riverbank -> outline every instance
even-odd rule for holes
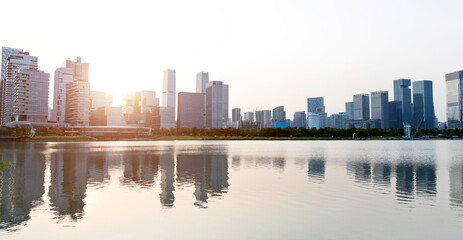
[[[4,138],[0,138],[0,142],[79,142],[94,141],[98,140],[96,138],[84,136],[41,136],[37,137],[18,137]]]
[[[197,140],[268,140],[274,141],[283,140],[285,141],[290,140],[348,140],[352,140],[352,137],[248,137],[226,136],[228,137],[222,136],[211,137],[207,136],[156,136],[151,138],[151,140],[158,141],[168,141],[177,140],[175,141],[190,140],[192,141]],[[367,137],[360,139],[353,139],[356,140],[409,140],[401,137]]]

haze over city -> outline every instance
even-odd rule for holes
[[[69,3],[58,1],[10,1],[2,3],[3,9],[17,9],[28,18],[17,18],[18,11],[2,11],[2,19],[15,19],[14,24],[4,24],[0,37],[0,45],[22,48],[39,57],[39,68],[50,73],[62,65],[65,59],[80,56],[91,64],[89,78],[92,84],[92,90],[102,90],[113,93],[116,106],[123,90],[155,90],[159,95],[162,90],[162,70],[174,67],[177,71],[177,92],[195,90],[195,74],[200,71],[209,71],[210,79],[230,83],[230,108],[241,107],[243,112],[259,109],[271,109],[279,105],[284,105],[289,116],[306,109],[306,97],[325,97],[326,113],[344,112],[344,103],[352,100],[352,94],[381,90],[392,91],[392,79],[433,80],[435,110],[439,121],[445,121],[445,74],[463,69],[460,58],[463,35],[455,24],[459,21],[461,1],[348,1],[240,1],[226,2],[204,1],[175,1],[161,2],[131,1],[130,5],[119,1],[104,2],[84,1]],[[50,92],[54,82],[50,81]]]

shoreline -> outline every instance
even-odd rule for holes
[[[0,142],[86,142],[109,141],[381,141],[404,140],[459,140],[462,138],[444,138],[440,137],[430,138],[413,138],[411,139],[399,137],[369,137],[354,139],[350,137],[246,137],[226,136],[228,137],[220,136],[213,137],[207,136],[156,136],[144,138],[121,139],[107,138],[98,138],[83,136],[45,136],[43,137],[18,137],[0,138]]]

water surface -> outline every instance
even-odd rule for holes
[[[0,212],[0,239],[33,239],[39,237],[45,239],[127,239],[143,238],[184,239],[457,239],[463,238],[463,141],[168,141],[160,142],[27,143],[0,143],[0,158],[14,162],[14,166],[1,173]]]

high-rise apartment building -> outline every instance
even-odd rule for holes
[[[65,123],[66,107],[66,86],[74,81],[73,70],[70,68],[59,68],[55,70],[54,77],[54,88],[53,103],[53,107],[51,116],[51,120],[60,123]]]
[[[456,71],[458,72],[448,73],[445,77],[446,81],[447,103],[447,124],[448,128],[463,128],[463,85],[463,71]]]
[[[209,73],[207,72],[198,72],[196,76],[196,92],[199,93],[205,93],[206,91],[206,86],[209,81]]]
[[[347,120],[353,120],[354,118],[354,111],[353,102],[346,102],[345,105],[345,110],[347,117],[346,115]]]
[[[425,80],[421,81],[417,81],[413,82],[413,106],[414,108],[412,121],[411,123],[414,128],[419,129],[435,129],[436,125],[435,119],[435,115],[433,99],[433,92],[432,81]]]
[[[411,84],[411,80],[409,79],[397,79],[399,80],[394,80],[394,101],[399,102],[399,106],[403,115],[401,117],[403,122],[409,124],[411,121],[413,108],[412,110],[412,103],[411,90],[410,88]]]
[[[228,120],[228,85],[223,84],[223,82],[219,81],[212,81],[207,84],[206,91],[206,128],[220,128],[225,127]]]
[[[199,93],[179,92],[178,95],[178,120],[177,124],[178,128],[204,128],[204,121],[203,115],[204,109],[204,97],[203,93]]]
[[[176,103],[175,99],[176,89],[176,71],[173,69],[168,69],[164,71],[163,80],[162,106],[163,106],[160,110],[160,124],[161,128],[165,128],[167,129],[176,127],[175,115]]]
[[[278,106],[272,110],[273,115],[272,116],[272,121],[275,122],[285,122],[286,120],[286,113],[284,109],[284,106]]]
[[[48,123],[48,101],[49,79],[49,74],[42,71],[28,69],[19,69],[14,76],[13,112],[14,121],[27,121],[33,123]]]
[[[357,94],[353,96],[354,110],[354,120],[358,121],[359,120],[369,120],[370,118],[370,114],[369,95],[367,94]]]
[[[34,56],[30,56],[28,52],[18,51],[9,49],[10,51],[5,50],[5,56],[3,56],[3,48],[2,50],[2,60],[6,57],[6,63],[2,62],[2,74],[3,79],[2,84],[1,91],[1,103],[0,110],[1,116],[1,124],[6,124],[14,120],[13,115],[14,98],[15,90],[15,83],[14,83],[16,76],[20,70],[38,70],[38,58]]]
[[[307,119],[305,111],[297,111],[299,112],[295,112],[293,118],[293,127],[299,128],[301,127],[305,128],[306,127],[306,123]]]
[[[389,119],[389,109],[388,92],[386,91],[377,91],[371,93],[371,119],[377,119],[381,121],[381,128],[386,129],[390,128],[389,127],[390,120]]]
[[[78,57],[74,60],[66,60],[66,68],[72,69],[73,75],[73,82],[66,84],[66,107],[65,122],[71,125],[79,125],[88,126],[90,122],[90,115],[91,103],[90,94],[89,71],[89,64],[82,62],[80,57]]]

